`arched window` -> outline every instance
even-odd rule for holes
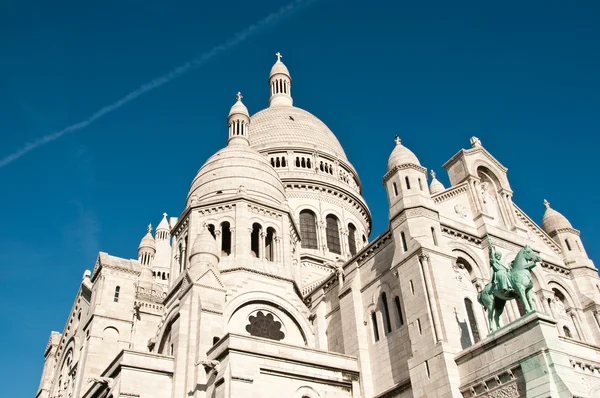
[[[403,250],[405,252],[408,250],[407,245],[406,236],[405,238],[405,234],[402,230],[401,234],[401,238],[402,242]]]
[[[300,161],[299,157],[296,157],[296,167],[300,167]]]
[[[569,252],[570,251],[572,250],[570,243],[568,239],[565,239],[565,243]]]
[[[438,246],[437,238],[436,234],[435,229],[434,227],[431,227],[431,231],[433,242],[435,246]]]
[[[411,189],[410,182],[408,176],[406,176],[405,179],[406,186],[409,191]]]
[[[265,239],[265,256],[268,261],[275,261],[275,240],[274,242],[275,235],[275,231],[272,227],[268,227],[270,228],[267,228],[267,233]]]
[[[350,253],[353,257],[357,252],[356,245],[356,228],[353,224],[349,224],[348,227],[348,244]]]
[[[397,196],[398,194],[398,188],[396,182],[393,182],[394,195]]]
[[[311,161],[309,157],[307,160],[307,166],[310,170],[311,166]]]
[[[275,163],[276,167],[280,167],[281,165],[279,156],[278,158],[277,156],[276,161]]]
[[[418,178],[418,182],[419,188],[422,192],[423,188],[422,182],[420,178]]]
[[[575,240],[575,241],[578,251],[582,251],[581,247],[578,240]]]
[[[396,308],[397,318],[398,324],[397,322],[397,327],[400,328],[403,324],[403,316],[400,299],[399,296],[396,296],[394,300]]]
[[[116,286],[114,294],[114,302],[118,302],[119,300],[120,290],[120,286]]]
[[[212,224],[208,224],[207,229],[208,227],[208,230],[214,239],[215,237],[216,239],[215,230],[215,226]]]
[[[286,167],[286,158],[284,157],[282,157],[282,162],[281,160],[282,167]]]
[[[326,239],[328,248],[331,253],[341,254],[340,238],[339,235],[338,220],[336,216],[330,214],[326,218]]]
[[[374,340],[375,342],[379,341],[379,334],[377,320],[376,312],[371,312],[371,319],[373,332],[374,336]]]
[[[185,269],[187,264],[186,253],[186,252],[188,245],[188,240],[187,235],[184,239],[184,245],[182,249],[182,265],[183,269]]]
[[[317,238],[316,219],[315,215],[312,211],[308,210],[302,210],[300,213],[300,224],[301,246],[302,248],[313,249],[318,249]]]
[[[259,243],[260,233],[262,228],[260,224],[256,223],[254,223],[252,227],[251,238],[251,253],[254,257],[258,257],[260,256],[259,249]]]
[[[466,298],[464,299],[467,315],[467,316],[475,344],[476,343],[480,341],[480,336],[475,317],[473,307],[473,305],[470,299]]]
[[[392,331],[390,315],[387,301],[387,297],[385,292],[382,292],[381,297],[382,312],[384,321],[384,329],[385,327],[387,333],[389,333]]]
[[[178,254],[179,270],[180,274],[183,270],[183,256],[184,258],[183,249],[183,245],[181,242],[178,247]]]
[[[572,335],[569,328],[566,325],[565,327],[564,325],[563,330],[565,337],[572,338]]]
[[[231,236],[230,223],[228,222],[225,222],[221,223],[221,256],[227,256],[231,254]]]
[[[306,159],[303,157],[302,156],[301,163],[302,168],[306,168]]]

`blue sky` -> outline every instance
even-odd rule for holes
[[[98,250],[133,259],[148,222],[157,223],[163,211],[175,216],[182,210],[189,185],[206,158],[226,144],[226,116],[238,90],[252,114],[268,105],[267,76],[278,50],[292,75],[294,104],[319,116],[336,134],[359,173],[374,219],[373,238],[387,227],[387,205],[382,179],[395,134],[417,155],[424,166],[435,169],[444,184],[449,185],[442,164],[477,135],[493,155],[508,168],[515,202],[539,223],[543,212],[542,200],[546,198],[582,232],[582,239],[592,259],[600,258],[597,205],[595,200],[600,123],[599,3],[578,1],[487,2],[318,0],[278,22],[258,30],[241,43],[215,56],[205,65],[141,97],[79,131],[53,141],[0,168],[0,205],[4,227],[0,229],[0,300],[3,314],[0,340],[5,342],[0,369],[5,396],[26,397],[35,395],[43,361],[43,352],[50,330],[62,330],[84,269],[92,269]],[[5,0],[0,4],[0,160],[29,142],[83,120],[148,81],[213,48],[288,2],[280,0],[214,2],[139,0],[97,2]]]

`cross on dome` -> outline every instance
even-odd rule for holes
[[[165,217],[166,218],[167,217],[167,213],[166,212],[162,214],[164,218]]]
[[[281,62],[282,54],[279,52],[275,53],[275,54],[277,57],[277,62]]]
[[[243,97],[241,93],[241,92],[238,91],[237,96],[236,94],[237,101],[241,101],[241,100]]]
[[[149,223],[147,229],[149,234],[150,232],[151,234],[152,229],[152,225],[150,224]]]
[[[549,200],[548,202],[545,198],[544,200],[544,205],[547,209],[550,208],[550,205]]]
[[[436,177],[436,174],[434,170],[430,170],[430,174],[433,179],[437,178]]]
[[[395,137],[395,141],[396,145],[400,145],[401,144],[401,140],[397,134]]]

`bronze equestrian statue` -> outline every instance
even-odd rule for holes
[[[491,280],[478,295],[478,301],[487,310],[489,326],[492,333],[500,327],[500,317],[503,313],[506,301],[519,298],[523,304],[527,313],[534,310],[532,298],[533,290],[534,285],[530,270],[535,267],[541,259],[528,245],[521,249],[509,267],[503,264],[501,254],[494,249],[490,237],[487,237],[492,275]]]

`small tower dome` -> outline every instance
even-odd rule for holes
[[[138,259],[143,266],[150,266],[154,257],[156,253],[156,244],[153,236],[152,235],[152,227],[149,223],[147,233],[142,239],[138,248]]]
[[[550,203],[546,200],[544,200],[544,204],[546,208],[546,210],[542,219],[542,228],[546,233],[551,234],[555,231],[561,229],[571,229],[573,228],[571,224],[565,216],[550,207]]]
[[[401,144],[400,138],[396,135],[395,141],[396,145],[390,156],[388,160],[388,165],[387,170],[390,171],[395,167],[399,165],[408,164],[413,164],[420,167],[420,162],[414,153],[407,148]]]
[[[277,61],[273,66],[270,73],[269,78],[270,91],[271,95],[269,101],[269,106],[293,106],[293,101],[291,95],[291,77],[287,68],[281,61],[282,56],[278,51],[275,55],[277,56]]]
[[[197,235],[190,252],[190,270],[196,277],[200,276],[203,266],[216,267],[219,261],[219,252],[215,238],[212,235],[205,224],[202,231]]]
[[[431,195],[435,194],[444,190],[445,190],[445,188],[443,184],[438,180],[437,180],[435,171],[431,170],[430,172],[432,179],[429,189]]]
[[[139,250],[143,248],[150,249],[154,251],[155,249],[155,242],[154,238],[151,233],[152,229],[152,225],[150,224],[149,223],[147,233],[142,239],[138,248]]]
[[[237,99],[235,103],[231,108],[227,118],[229,130],[228,146],[230,144],[249,145],[248,137],[250,118],[247,108],[242,102],[243,97],[240,92],[238,92],[236,98]]]

